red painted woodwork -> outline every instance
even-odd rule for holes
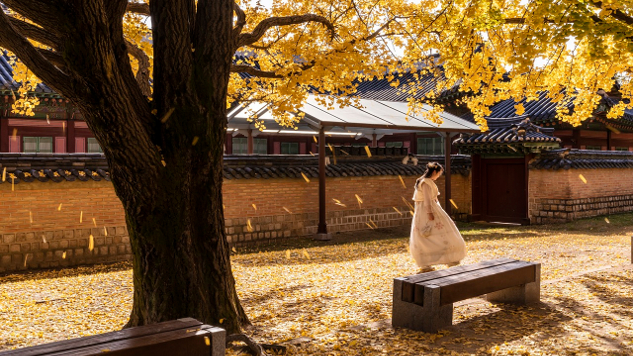
[[[276,154],[280,154],[281,152],[281,148],[280,150],[281,144],[280,142],[275,142],[273,143],[274,147],[273,153]]]
[[[86,151],[86,139],[83,137],[76,137],[74,141],[75,143],[74,148],[75,148],[74,152],[77,153],[85,153]]]
[[[21,136],[16,136],[18,135],[9,137],[9,152],[12,152],[17,153],[21,152]]]
[[[482,218],[487,221],[498,222],[524,223],[527,218],[527,167],[525,158],[518,158],[514,159],[481,159],[481,177],[482,197],[481,201],[482,213]],[[475,195],[477,191],[473,189]]]
[[[304,142],[300,142],[299,147],[299,152],[300,154],[304,154],[308,153],[306,151],[306,143]]]
[[[4,118],[0,118],[0,152],[9,152],[10,148],[9,144],[9,129],[8,122],[9,120]]]
[[[66,153],[66,147],[67,149],[66,141],[66,137],[55,137],[54,142],[54,152],[57,153]]]

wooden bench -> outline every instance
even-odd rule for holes
[[[504,258],[469,265],[461,266],[405,277],[394,278],[394,285],[392,319],[393,326],[428,332],[436,332],[441,329],[452,325],[453,303],[463,300],[487,294],[487,301],[520,304],[531,304],[540,302],[540,264]]]
[[[226,333],[223,329],[207,325],[191,318],[186,318],[150,325],[130,328],[119,331],[51,343],[4,352],[0,352],[0,356],[89,356],[96,355],[123,356],[162,356],[223,356],[225,352]]]

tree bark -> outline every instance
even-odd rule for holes
[[[38,0],[34,2],[9,1],[19,11],[55,35],[56,50],[64,61],[63,72],[59,71],[12,26],[6,16],[0,16],[0,26],[5,29],[0,36],[0,44],[17,54],[35,74],[77,105],[91,130],[103,148],[109,167],[114,188],[124,207],[134,258],[134,302],[128,326],[144,325],[191,316],[208,324],[224,327],[229,333],[236,333],[249,322],[239,302],[231,269],[229,247],[226,239],[222,199],[223,151],[227,123],[226,114],[227,94],[234,40],[232,36],[233,0],[199,0],[197,19],[194,0],[152,0],[150,7],[154,45],[154,86],[153,101],[148,100],[139,86],[132,70],[122,29],[122,17],[128,5],[126,0],[69,0],[63,3]],[[50,23],[51,15],[61,11],[69,21]],[[39,13],[36,4],[42,7]]]

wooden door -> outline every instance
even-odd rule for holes
[[[490,222],[498,222],[525,223],[527,218],[527,167],[524,158],[510,159],[482,159],[483,171],[484,176],[481,185],[483,189],[482,204],[484,219]]]

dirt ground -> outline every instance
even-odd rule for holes
[[[325,243],[302,239],[237,250],[233,257],[233,268],[240,297],[253,325],[245,331],[260,342],[287,344],[291,355],[482,355],[633,355],[633,277],[630,238],[633,233],[633,214],[588,219],[564,225],[515,227],[459,224],[469,250],[464,264],[503,257],[539,262],[542,266],[541,304],[535,307],[521,307],[491,304],[481,299],[473,299],[455,304],[453,326],[434,335],[390,327],[393,278],[414,274],[417,269],[407,250],[407,228],[362,231],[335,235],[332,241]],[[8,349],[117,330],[126,323],[131,306],[132,288],[130,265],[123,264],[37,272],[0,277],[0,350]]]

